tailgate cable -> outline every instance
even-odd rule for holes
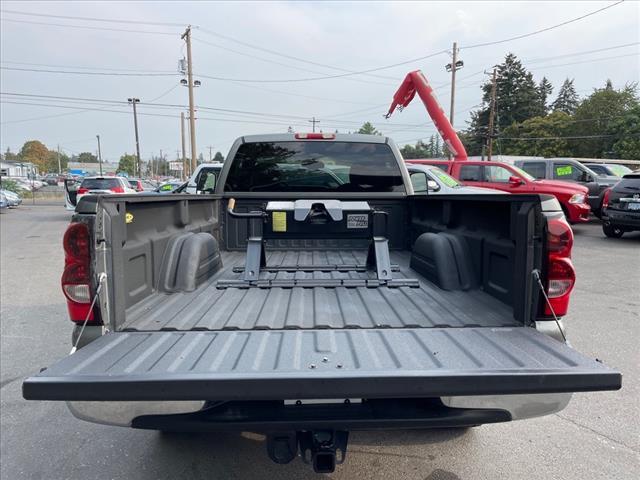
[[[532,272],[533,276],[535,277],[549,309],[560,332],[564,342],[567,343],[567,340],[563,330],[559,322],[559,320],[552,306],[542,283],[539,271],[535,268]]]
[[[69,355],[73,354],[77,351],[77,347],[87,324],[99,295],[101,289],[107,277],[106,273],[102,272],[99,276],[98,281],[98,285],[95,292],[94,297],[88,310],[87,314],[77,338],[69,354]]]

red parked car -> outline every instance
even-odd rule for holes
[[[141,180],[132,178],[128,178],[127,180],[131,188],[135,190],[136,192],[140,192],[144,191],[144,188],[142,183]]]
[[[580,223],[589,221],[590,208],[588,202],[588,189],[584,186],[574,183],[552,180],[538,180],[516,166],[501,162],[491,161],[457,161],[422,159],[407,160],[407,163],[426,164],[437,166],[465,184],[473,186],[493,188],[511,193],[533,193],[554,195],[560,203],[569,223]]]

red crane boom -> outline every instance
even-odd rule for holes
[[[413,99],[416,93],[418,93],[443,140],[452,154],[454,161],[466,161],[468,157],[465,149],[454,129],[437,100],[433,89],[422,72],[418,70],[407,74],[404,80],[394,95],[393,101],[385,118],[389,118],[395,109],[401,110],[407,106]]]

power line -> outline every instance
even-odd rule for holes
[[[315,70],[312,70],[288,64],[250,54],[236,50],[220,45],[208,42],[195,37],[194,38],[197,42],[211,46],[243,56],[255,59],[264,62],[279,65],[287,68],[323,75],[326,73]],[[361,79],[353,79],[347,78],[348,80],[380,85],[389,85],[389,83],[384,83]],[[389,79],[393,77],[385,77]]]
[[[497,137],[498,139],[503,140],[543,140],[574,139],[582,139],[599,138],[603,138],[625,136],[640,136],[640,134],[633,134],[622,133],[618,134],[611,134],[595,135],[573,136],[564,136],[542,137]]]
[[[232,37],[208,30],[201,27],[198,30],[204,33],[224,39],[244,46],[250,48],[281,57],[290,59],[304,63],[353,74],[357,72],[344,68],[317,62],[287,54],[255,45],[239,40]],[[386,79],[395,80],[395,78],[381,75],[369,75],[369,76]]]
[[[575,56],[579,56],[594,53],[599,53],[604,51],[608,51],[616,49],[625,48],[631,46],[639,45],[640,42],[634,42],[630,43],[592,50],[577,52],[566,54],[550,57],[545,57],[536,59],[528,60],[524,60],[522,61],[528,64],[542,62],[544,61]]]
[[[176,76],[180,74],[176,73],[154,73],[150,72],[138,73],[128,73],[106,72],[91,72],[71,71],[67,71],[47,69],[37,69],[14,67],[10,67],[0,66],[0,69],[15,71],[22,71],[44,73],[74,74],[81,75],[106,76]]]
[[[60,68],[69,69],[77,69],[115,71],[135,72],[146,73],[157,73],[178,74],[175,70],[170,71],[168,70],[157,70],[135,69],[129,69],[117,67],[107,67],[101,66],[97,67],[87,66],[70,65],[48,64],[25,62],[18,62],[14,61],[0,60],[0,63],[15,65],[35,66],[42,67]]]
[[[500,40],[475,44],[460,47],[461,50],[466,50],[499,44],[521,39],[526,38],[558,28],[578,21],[619,5],[625,1],[623,0],[619,0],[619,1],[583,15],[557,24],[541,29],[528,33]]]
[[[154,22],[120,19],[109,19],[90,17],[69,16],[39,13],[3,9],[0,12],[29,16],[64,19],[112,23],[137,24],[145,25],[168,26],[184,27],[187,24],[183,23]]]
[[[71,28],[75,28],[92,30],[120,32],[145,34],[166,35],[174,36],[178,34],[172,32],[161,32],[137,30],[124,29],[112,28],[108,27],[88,26],[55,23],[13,19],[1,18],[2,21],[7,22],[48,26]]]

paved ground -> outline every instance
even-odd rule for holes
[[[620,240],[605,239],[598,223],[577,227],[574,257],[579,277],[568,322],[571,343],[578,349],[624,372],[622,391],[576,395],[568,408],[558,415],[509,424],[485,426],[462,433],[449,430],[352,434],[347,463],[332,476],[336,478],[434,479],[636,479],[640,474],[640,377],[640,233],[631,234]],[[0,215],[1,247],[1,385],[1,469],[1,479],[123,479],[302,478],[316,476],[299,461],[280,467],[268,461],[261,436],[249,434],[163,436],[159,433],[93,425],[74,419],[63,404],[50,402],[25,402],[20,393],[21,379],[69,353],[71,331],[58,281],[62,266],[61,235],[70,216],[62,207],[24,207]]]

